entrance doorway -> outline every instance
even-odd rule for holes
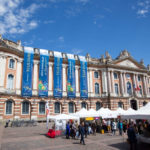
[[[130,101],[131,107],[132,109],[137,110],[137,101],[136,100],[132,100]]]

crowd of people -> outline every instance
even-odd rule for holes
[[[77,121],[73,122],[68,122],[66,126],[66,139],[72,138],[75,139],[79,139],[80,137],[80,143],[84,145],[85,145],[84,137],[85,138],[91,134],[96,135],[96,132],[100,133],[103,129],[104,133],[111,133],[109,134],[113,136],[116,135],[117,130],[119,131],[119,135],[121,136],[125,134],[127,134],[128,138],[127,142],[128,141],[130,145],[130,149],[133,150],[131,149],[135,150],[137,141],[136,136],[138,134],[145,134],[145,135],[150,137],[150,124],[146,121],[131,121],[123,120],[123,122],[120,118],[119,120],[113,119],[105,119],[97,121],[94,120],[90,122],[88,121],[81,121],[81,125],[80,123],[79,125]]]

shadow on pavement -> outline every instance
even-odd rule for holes
[[[116,143],[118,144],[114,144],[108,145],[115,148],[116,148],[120,150],[130,150],[130,145],[127,143]],[[140,143],[137,145],[137,149],[135,150],[150,150],[150,144],[144,143]]]

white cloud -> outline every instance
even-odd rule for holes
[[[64,42],[64,38],[65,37],[61,36],[59,38],[58,36],[58,40],[61,42]]]
[[[24,1],[22,0],[0,0],[0,15],[1,19],[0,20],[0,34],[19,34],[27,32],[32,29],[36,28],[38,25],[37,21],[32,19],[33,15],[33,13],[35,13],[38,8],[42,7],[42,5],[38,4],[34,4],[34,3],[27,7],[26,8],[22,7]]]
[[[138,16],[139,17],[145,17],[149,14],[150,10],[150,0],[144,0],[142,1],[138,1],[136,5],[137,6],[132,6],[132,8],[134,11],[135,9],[137,14]]]

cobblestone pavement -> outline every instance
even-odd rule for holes
[[[128,150],[129,146],[126,141],[126,136],[118,136],[120,135],[113,136],[106,134],[102,135],[97,133],[97,135],[96,136],[92,135],[88,136],[85,140],[86,145],[81,145],[79,144],[79,140],[67,139],[66,140],[64,136],[62,137],[58,137],[54,139],[51,139],[45,136],[45,134],[47,131],[45,124],[41,125],[41,124],[35,127],[31,127],[7,128],[3,128],[3,133],[1,141],[1,150],[60,150],[58,149],[65,150]],[[147,145],[140,145],[139,147],[138,145],[138,150],[148,150]]]

